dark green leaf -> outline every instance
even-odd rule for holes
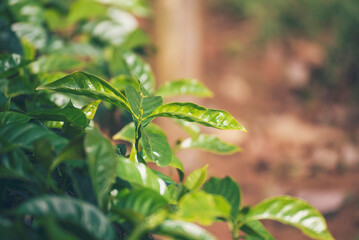
[[[3,125],[13,123],[24,124],[28,122],[33,117],[31,117],[27,115],[16,112],[8,111],[4,111],[6,112],[0,112],[0,125]]]
[[[19,69],[25,66],[31,62],[31,61],[26,60],[19,55],[17,54],[12,54],[8,55],[2,54],[0,56],[0,77],[6,77],[10,76],[18,71],[18,69]]]
[[[97,195],[99,206],[103,207],[106,203],[106,199],[109,193],[110,188],[115,179],[116,173],[117,159],[117,155],[114,150],[114,146],[113,146],[111,141],[103,136],[98,130],[92,129],[87,132],[84,143],[85,149],[89,164],[89,170],[94,190]]]
[[[88,203],[68,197],[52,196],[44,196],[24,202],[15,210],[15,214],[37,216],[52,216],[53,218],[71,223],[81,228],[86,231],[98,240],[107,239],[114,239],[114,231],[112,226],[105,215],[96,207]]]
[[[269,219],[279,221],[283,223],[291,225],[300,229],[304,234],[308,236],[316,239],[327,240],[332,240],[333,238],[327,228],[325,220],[318,210],[314,208],[306,202],[302,200],[288,196],[280,196],[268,199],[261,202],[250,210],[247,216],[246,221],[248,222],[254,220]]]
[[[176,102],[163,105],[154,110],[152,114],[149,116],[150,118],[157,117],[167,117],[181,119],[191,122],[196,122],[201,124],[205,126],[212,127],[225,130],[228,129],[246,131],[246,129],[242,126],[228,113],[226,111],[220,110],[207,109],[201,106],[197,105],[193,103],[178,103]]]
[[[103,100],[124,108],[126,110],[130,112],[128,103],[124,95],[108,83],[105,81],[93,75],[87,73],[81,72],[75,72],[54,82],[41,86],[36,89],[41,90],[47,89],[60,92],[69,93],[86,96],[91,98]]]
[[[183,149],[187,149],[194,148],[199,149],[210,152],[223,155],[232,154],[241,150],[238,146],[225,142],[224,142],[216,136],[214,135],[200,134],[198,137],[194,138],[188,138],[181,142],[180,148]]]
[[[140,94],[138,93],[134,87],[130,85],[126,85],[125,89],[126,95],[132,111],[136,118],[136,119],[140,119],[142,115],[143,110],[142,107],[142,98]]]
[[[181,79],[167,82],[156,91],[156,95],[159,95],[165,98],[167,97],[183,95],[191,95],[199,97],[212,97],[213,93],[200,82],[194,79],[184,78],[185,79]]]
[[[234,221],[237,217],[241,202],[241,193],[240,189],[238,185],[232,178],[228,177],[221,179],[215,177],[211,177],[204,185],[202,189],[206,192],[219,195],[223,197],[227,200],[231,207],[231,216]]]
[[[142,134],[142,146],[149,160],[154,162],[158,165],[160,166],[164,166],[168,165],[171,161],[172,157],[172,153],[171,148],[166,138],[166,137],[150,132],[148,132],[145,128]]]
[[[166,235],[171,237],[175,239],[198,240],[215,240],[215,237],[211,234],[202,228],[192,223],[176,220],[166,220],[158,227],[157,232],[162,235]]]
[[[258,221],[250,221],[252,222],[248,222],[241,227],[240,229],[247,234],[246,239],[247,240],[274,240],[273,236],[269,233],[263,225]],[[238,230],[239,229],[235,230],[238,231]]]

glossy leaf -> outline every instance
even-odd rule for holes
[[[200,82],[195,79],[186,78],[167,82],[156,91],[156,95],[158,95],[164,97],[169,97],[183,95],[190,95],[200,97],[212,97],[213,93]]]
[[[32,117],[29,116],[21,113],[10,111],[6,111],[4,112],[0,112],[0,125],[3,125],[13,123],[24,124],[30,121]]]
[[[201,106],[189,102],[185,103],[180,103],[176,102],[163,105],[154,110],[152,114],[148,117],[168,117],[173,118],[180,119],[191,122],[196,122],[205,126],[212,127],[224,130],[237,130],[246,131],[246,129],[242,126],[228,113],[226,111],[220,110],[207,109]]]
[[[199,189],[207,179],[207,171],[208,165],[207,165],[202,168],[196,170],[189,174],[186,180],[185,185],[188,189],[195,191]]]
[[[63,108],[61,109],[44,109],[38,110],[34,112],[30,112],[29,115],[33,117],[41,120],[52,121],[61,121],[70,123],[74,125],[75,126],[83,127],[83,128],[88,126],[88,120],[85,114],[79,109],[74,107],[70,101],[69,104]]]
[[[85,117],[89,120],[91,120],[93,119],[95,115],[99,105],[101,102],[101,100],[96,100],[98,101],[92,101],[84,106],[83,106],[81,110],[82,110],[82,112],[87,116]]]
[[[6,77],[10,76],[18,71],[18,69],[19,69],[24,66],[31,62],[31,61],[26,60],[19,55],[17,54],[12,54],[8,55],[2,54],[0,56],[0,77]]]
[[[227,201],[221,196],[208,194],[203,191],[198,191],[200,192],[195,192],[184,195],[180,200],[178,206],[178,210],[176,213],[176,218],[186,221],[192,222],[196,222],[203,225],[209,225],[216,221],[218,217],[228,218],[230,214],[230,207]]]
[[[237,146],[223,141],[216,136],[214,135],[200,134],[198,137],[194,138],[188,138],[182,141],[180,145],[181,150],[182,149],[187,149],[194,148],[218,154],[226,155],[236,153],[234,152],[242,151],[240,150],[242,149]]]
[[[115,152],[111,141],[103,136],[97,129],[93,129],[88,131],[84,142],[85,150],[88,160],[89,170],[94,190],[97,195],[98,201],[100,206],[103,207],[106,202],[107,195],[109,194],[109,190],[111,186],[115,179],[116,173],[117,160],[117,156]]]
[[[223,197],[227,200],[231,207],[231,215],[233,220],[235,220],[238,214],[238,211],[240,207],[241,201],[241,193],[240,189],[238,185],[232,178],[228,177],[226,177],[222,179],[214,177],[211,177],[203,186],[202,190],[209,193],[219,195]]]
[[[77,95],[81,95],[100,100],[106,101],[118,106],[122,107],[126,110],[130,112],[128,103],[124,95],[108,83],[105,81],[93,75],[87,73],[81,72],[75,72],[54,82],[38,87],[37,90],[50,90],[67,93],[71,93]]]
[[[112,225],[104,214],[96,207],[86,202],[67,197],[53,196],[44,196],[27,201],[20,205],[15,211],[16,214],[42,217],[40,216],[52,216],[53,218],[71,223],[78,227],[79,227],[88,232],[90,235],[99,240],[104,239],[114,239],[114,231]]]
[[[172,158],[172,153],[171,148],[166,138],[166,137],[145,130],[142,133],[142,146],[144,151],[150,160],[154,162],[158,165],[163,167],[167,165],[171,162]]]
[[[167,190],[166,183],[160,178],[155,175],[150,168],[145,165],[141,163],[135,163],[128,159],[122,158],[118,160],[117,171],[117,176],[124,180],[125,180],[136,186],[143,188],[147,188],[152,189],[159,193],[167,199]]]
[[[139,215],[143,218],[147,217],[154,213],[158,210],[162,208],[167,205],[167,200],[164,198],[157,192],[151,189],[138,189],[133,191],[132,191],[126,195],[120,197],[119,201],[116,205],[116,210],[125,210],[133,212],[138,215]]]
[[[308,236],[316,239],[329,240],[333,239],[333,238],[327,228],[325,220],[318,210],[317,210],[303,200],[288,196],[281,196],[275,197],[262,201],[250,210],[247,216],[246,221],[247,222],[254,220],[269,219],[278,221],[287,224],[291,225],[300,229],[304,234]]]
[[[274,240],[273,236],[269,233],[263,225],[258,221],[250,221],[252,222],[248,222],[239,229],[248,235],[244,238],[247,240]]]
[[[195,224],[178,220],[166,220],[158,227],[157,232],[158,233],[162,235],[166,235],[171,237],[175,239],[198,240],[215,240],[216,238],[211,234],[202,228]]]

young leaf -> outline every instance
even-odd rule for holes
[[[114,231],[112,225],[104,214],[96,207],[86,202],[67,197],[53,196],[44,196],[27,201],[20,205],[15,211],[16,214],[22,215],[39,216],[37,217],[46,216],[51,216],[55,219],[65,221],[83,229],[89,233],[90,235],[99,240],[104,239],[114,239]]]
[[[191,222],[196,222],[203,225],[209,225],[216,221],[216,218],[221,217],[228,218],[230,214],[230,207],[227,201],[222,196],[209,194],[201,191],[184,195],[180,200],[178,206],[178,210],[176,213],[176,217],[183,220]]]
[[[261,202],[251,209],[247,215],[246,222],[249,222],[253,220],[269,219],[278,221],[287,224],[291,225],[300,229],[304,234],[308,236],[316,239],[327,240],[332,240],[333,238],[327,228],[325,220],[319,211],[314,208],[306,202],[300,199],[288,196],[280,196],[267,199]]]
[[[32,117],[31,117],[27,115],[16,112],[10,111],[6,111],[4,112],[0,112],[0,125],[4,125],[12,123],[24,124],[31,120]]]
[[[232,178],[228,177],[221,179],[215,177],[211,177],[204,185],[202,189],[206,192],[213,194],[217,194],[223,197],[227,200],[231,207],[231,215],[233,220],[235,220],[238,214],[238,212],[241,202],[241,193],[240,189],[238,185]]]
[[[87,73],[81,72],[75,72],[54,82],[38,87],[37,90],[50,90],[67,93],[71,93],[77,95],[81,95],[96,99],[102,100],[113,104],[121,107],[130,112],[129,105],[124,95],[115,88],[105,81],[93,75]]]
[[[154,162],[158,165],[162,167],[167,165],[171,162],[172,158],[172,153],[171,148],[166,138],[166,137],[150,132],[145,129],[142,133],[142,146],[144,151],[149,159],[149,160]]]
[[[115,152],[111,141],[103,136],[97,129],[89,130],[85,138],[84,144],[86,153],[89,163],[89,170],[94,190],[97,195],[98,201],[100,207],[104,207],[106,200],[110,187],[114,181],[116,176],[117,156]]]
[[[160,117],[167,117],[181,119],[191,122],[196,122],[205,126],[212,127],[225,130],[237,130],[246,131],[246,129],[242,126],[228,113],[226,111],[220,110],[207,109],[201,106],[197,105],[193,103],[181,103],[176,102],[163,105],[154,110],[150,116],[149,114],[149,118]]]
[[[207,171],[208,165],[207,165],[202,168],[196,170],[189,174],[184,185],[189,189],[195,191],[197,191],[203,184],[206,180],[207,176]]]
[[[183,95],[190,95],[200,97],[212,97],[213,93],[200,82],[195,79],[185,78],[184,79],[180,79],[172,81],[167,82],[156,91],[156,95],[162,96],[163,98],[168,97]]]
[[[101,102],[101,100],[96,100],[98,101],[92,101],[84,106],[83,106],[81,110],[82,110],[82,112],[87,116],[85,117],[89,120],[91,120],[93,119],[95,115],[99,105]]]
[[[19,69],[24,66],[31,62],[31,61],[26,60],[19,55],[17,54],[11,54],[9,55],[5,54],[1,54],[0,57],[0,77],[6,77],[10,76],[18,71],[18,69]]]
[[[201,134],[196,138],[188,138],[183,141],[180,146],[181,149],[185,149],[194,148],[218,154],[226,155],[231,154],[242,150],[237,146],[226,142],[224,142],[216,136],[214,135]]]
[[[113,136],[113,140],[121,140],[133,143],[135,142],[135,130],[136,130],[134,122],[131,122],[125,126],[117,133]],[[150,132],[154,134],[161,135],[161,136],[166,137],[166,135],[161,128],[157,125],[153,123],[149,123],[145,128],[147,132]]]
[[[120,91],[124,91],[126,86],[128,84],[132,86],[137,90],[135,91],[140,91],[140,89],[139,82],[137,81],[138,80],[130,77],[131,76],[124,75],[120,75],[115,77],[110,80],[110,84],[116,88],[116,89]]]
[[[125,210],[134,212],[136,215],[140,215],[143,218],[147,217],[154,213],[158,210],[162,208],[167,205],[167,200],[164,198],[157,192],[151,189],[145,189],[137,189],[132,191],[128,194],[121,197],[115,207],[116,210]]]
[[[154,190],[159,193],[167,199],[167,190],[166,183],[160,178],[155,175],[150,168],[145,165],[141,163],[135,163],[128,159],[120,158],[117,164],[117,176],[120,178],[129,182],[135,186],[138,186],[144,188],[149,188]]]
[[[177,220],[165,220],[158,228],[156,232],[161,235],[163,235],[171,237],[174,239],[199,240],[215,240],[216,238],[211,234],[202,228],[195,224],[183,221]]]
[[[273,236],[269,233],[263,225],[258,221],[250,221],[241,226],[240,230],[247,234],[247,235],[245,239],[248,240],[274,240]],[[238,231],[238,229],[234,230],[237,231]]]

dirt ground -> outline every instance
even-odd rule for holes
[[[204,63],[203,80],[215,94],[214,98],[201,101],[206,107],[223,109],[231,113],[248,129],[248,133],[229,131],[219,131],[207,128],[202,130],[212,133],[216,133],[224,140],[237,144],[243,148],[243,152],[229,156],[220,156],[207,153],[194,153],[199,160],[194,166],[186,161],[187,171],[209,163],[209,173],[218,177],[231,176],[240,183],[243,193],[244,205],[251,205],[271,196],[287,194],[303,198],[319,209],[325,216],[330,230],[335,238],[341,240],[359,240],[359,151],[358,147],[359,135],[357,106],[349,103],[320,97],[321,93],[318,88],[318,96],[307,100],[296,93],[310,83],[309,75],[312,68],[323,63],[323,50],[313,43],[300,39],[293,40],[289,47],[274,42],[261,48],[250,43],[256,30],[250,24],[232,20],[222,14],[217,14],[206,8],[204,23]],[[264,222],[276,239],[308,239],[294,228],[269,221]],[[230,239],[230,235],[225,224],[216,224],[208,228],[220,239]]]

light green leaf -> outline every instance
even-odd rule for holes
[[[184,168],[182,162],[174,155],[172,155],[172,157],[171,161],[168,165],[170,166],[178,169],[182,172],[184,172]]]
[[[95,115],[99,105],[101,102],[101,100],[96,100],[98,101],[92,101],[84,106],[83,106],[81,110],[82,110],[82,112],[87,116],[85,117],[89,120],[91,120],[93,119]]]
[[[216,136],[214,135],[201,134],[196,138],[188,138],[182,141],[179,148],[183,149],[187,149],[194,148],[218,154],[226,155],[236,153],[234,152],[242,151],[240,150],[242,149],[237,146],[223,141]]]
[[[41,109],[34,112],[30,112],[29,115],[40,120],[53,121],[61,121],[70,123],[74,125],[74,126],[78,126],[84,128],[88,126],[88,119],[87,119],[85,114],[79,109],[74,107],[70,101],[64,108],[60,109]]]
[[[132,191],[126,195],[121,197],[115,207],[116,210],[123,210],[127,211],[134,212],[136,216],[141,216],[142,220],[146,217],[151,215],[160,209],[167,205],[167,200],[164,198],[157,192],[151,189],[145,189],[137,189]]]
[[[147,188],[152,189],[159,193],[167,199],[167,190],[166,183],[160,178],[155,175],[150,168],[145,165],[141,163],[135,163],[128,159],[122,158],[118,160],[117,173],[118,177],[129,182],[135,186],[143,188]]]
[[[186,78],[167,82],[156,91],[156,95],[160,95],[164,98],[169,97],[183,95],[190,95],[200,97],[212,97],[213,93],[200,82],[195,79]]]
[[[71,55],[57,54],[51,54],[53,55],[49,55],[43,56],[41,57],[30,65],[31,68],[34,73],[45,73],[63,71],[68,71],[78,69],[83,67],[84,66],[84,62],[75,58],[75,57]]]
[[[120,91],[124,91],[126,86],[128,84],[132,86],[137,90],[135,91],[140,91],[139,83],[137,80],[126,75],[120,75],[115,77],[110,80],[110,84],[116,88],[116,89]]]
[[[170,185],[171,184],[176,184],[176,183],[172,178],[161,172],[157,171],[153,169],[152,168],[153,173],[154,173],[159,177],[166,182],[166,184]]]
[[[332,240],[333,238],[327,228],[326,222],[320,212],[303,200],[288,196],[280,196],[264,200],[251,209],[247,215],[246,222],[254,220],[269,219],[278,221],[287,224],[291,225],[300,229],[304,234],[308,236],[316,239],[327,240]]]
[[[48,39],[47,38],[47,34],[45,28],[41,25],[37,23],[25,22],[18,22],[13,24],[12,24],[11,28],[16,34],[19,38],[24,38],[30,42],[38,49],[43,49],[46,45]]]
[[[207,171],[208,165],[207,165],[202,168],[196,170],[189,174],[184,185],[189,189],[195,191],[197,191],[203,184],[206,180],[207,176]]]
[[[139,29],[136,29],[129,34],[127,36],[124,42],[121,46],[122,48],[126,49],[131,50],[135,48],[142,47],[150,44],[151,40],[147,33],[143,30],[138,28]]]
[[[124,95],[108,83],[105,81],[93,75],[87,73],[81,72],[75,72],[54,82],[38,87],[37,90],[50,90],[67,93],[71,93],[77,95],[81,95],[100,100],[106,101],[121,107],[130,112],[128,103]]]
[[[228,202],[221,196],[208,194],[203,191],[199,191],[184,195],[180,200],[178,206],[178,210],[175,215],[178,219],[191,222],[196,222],[203,225],[210,225],[215,222],[218,217],[228,218],[230,214],[230,207]]]
[[[157,233],[161,235],[166,235],[171,237],[175,239],[198,240],[215,240],[216,238],[211,234],[199,226],[192,223],[176,220],[166,220],[157,228]]]
[[[106,7],[94,1],[82,0],[77,0],[72,4],[67,18],[67,24],[73,24],[81,20],[91,18],[98,18],[106,16]]]
[[[12,123],[24,124],[30,121],[32,117],[29,116],[21,113],[10,111],[6,111],[4,112],[0,112],[0,125],[4,125]]]
[[[97,129],[93,129],[88,131],[84,141],[85,151],[88,159],[89,169],[90,174],[94,191],[97,195],[98,202],[100,207],[104,207],[106,203],[106,199],[109,193],[110,188],[115,179],[116,173],[117,160],[117,156],[115,152],[111,141],[103,136]]]
[[[241,193],[240,189],[238,185],[232,178],[228,177],[221,179],[215,177],[211,177],[204,185],[202,189],[206,192],[219,195],[223,197],[227,200],[231,207],[231,215],[233,220],[236,220],[238,213],[239,208],[241,204]]]
[[[149,160],[154,162],[158,165],[162,167],[167,165],[171,162],[172,158],[172,153],[171,148],[166,138],[166,137],[150,132],[145,129],[144,129],[142,133],[142,136],[141,141],[143,149],[149,159]]]
[[[163,105],[154,110],[152,114],[148,118],[161,117],[167,117],[185,120],[191,122],[196,122],[205,126],[212,127],[225,130],[237,130],[246,131],[246,129],[237,122],[230,114],[225,111],[221,110],[207,109],[201,106],[197,105],[193,103],[181,103],[176,102]]]
[[[134,122],[131,122],[125,126],[117,133],[113,136],[113,140],[122,140],[127,141],[131,143],[134,143],[135,141],[135,130],[136,130]],[[160,135],[164,137],[166,137],[166,135],[161,128],[157,125],[153,123],[149,123],[145,128],[147,132],[150,132],[154,134]]]
[[[182,120],[178,119],[173,119],[174,122],[181,126],[183,130],[187,133],[193,138],[195,138],[199,136],[201,130],[200,129],[196,124]]]
[[[244,239],[249,240],[274,240],[273,236],[269,233],[263,225],[258,221],[250,221],[252,222],[248,222],[241,227],[240,230],[247,234],[246,238]],[[238,229],[235,230],[238,231]]]
[[[11,55],[5,54],[1,54],[0,57],[0,77],[6,77],[10,76],[18,71],[20,68],[25,66],[31,62],[31,61],[26,60],[19,55],[17,54],[9,54]]]
[[[104,214],[97,208],[89,203],[68,197],[52,196],[44,196],[27,201],[20,205],[15,211],[16,214],[42,217],[51,216],[57,220],[61,220],[72,224],[88,232],[90,235],[99,240],[104,239],[114,239],[114,231],[112,225]]]

